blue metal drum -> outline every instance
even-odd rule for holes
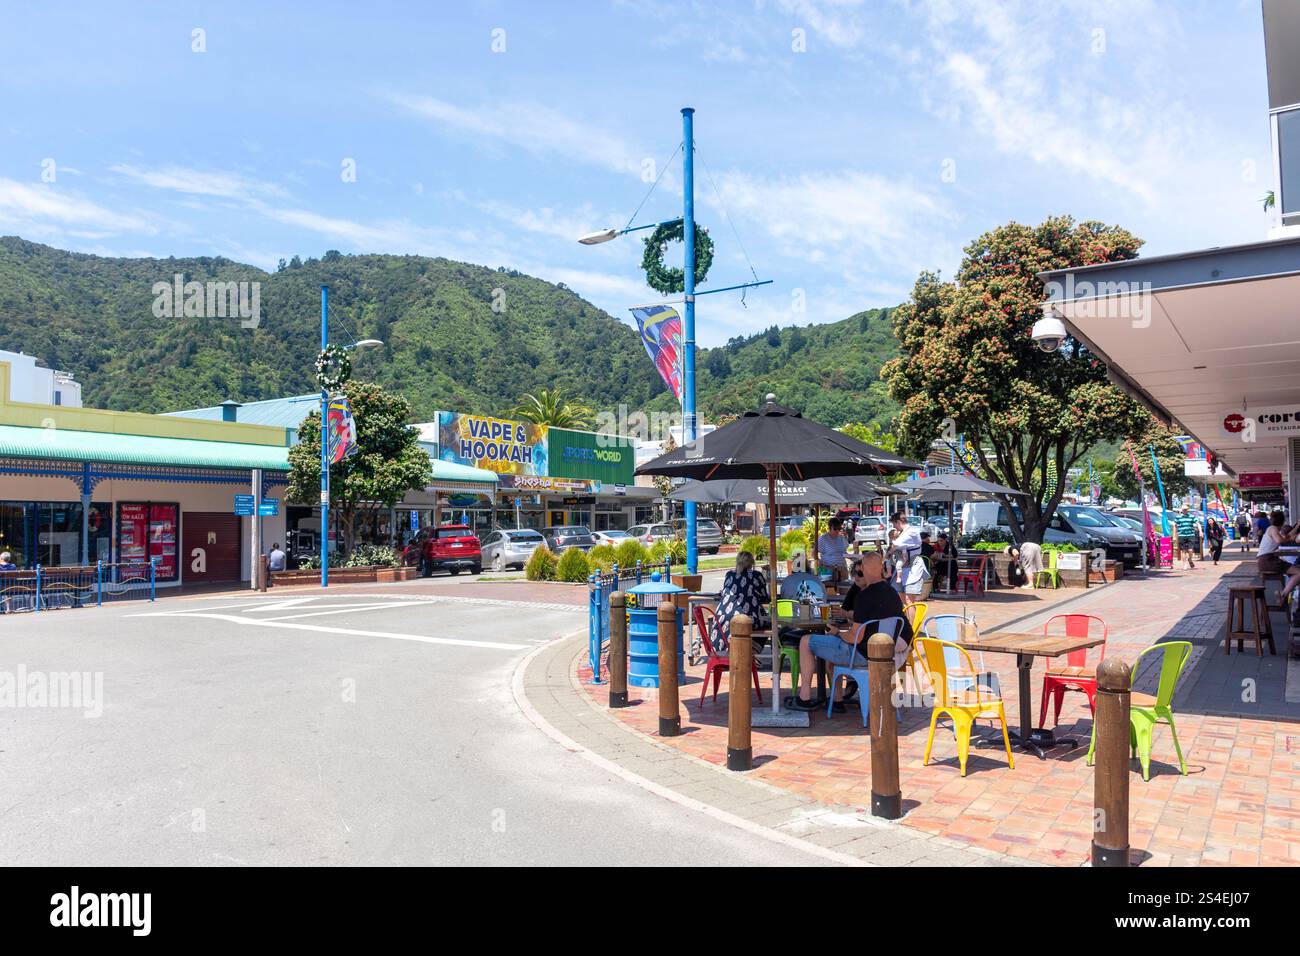
[[[672,601],[675,594],[685,592],[684,588],[661,580],[661,575],[656,571],[648,582],[629,589],[628,664],[628,687],[659,687],[658,661],[658,608],[662,601]],[[683,634],[684,610],[677,608],[675,624],[678,658],[678,677],[679,687],[685,683]]]

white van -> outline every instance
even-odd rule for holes
[[[963,535],[985,528],[994,528],[1014,538],[1006,507],[995,501],[976,501],[963,504],[961,512]],[[1106,548],[1109,543],[1105,537],[1082,528],[1075,528],[1057,512],[1044,534],[1043,543],[1070,543],[1082,551],[1089,551],[1095,548]],[[1020,517],[1020,510],[1016,507],[1016,517]]]

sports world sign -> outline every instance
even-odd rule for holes
[[[467,465],[505,475],[547,475],[547,426],[451,412],[438,412],[438,453],[441,460]]]

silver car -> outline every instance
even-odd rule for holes
[[[491,532],[483,541],[481,547],[481,562],[495,571],[502,571],[509,567],[523,567],[529,559],[534,549],[545,540],[538,531],[530,529],[504,529]]]
[[[888,533],[890,528],[885,517],[880,515],[866,515],[859,518],[855,524],[854,539],[858,545],[868,544],[874,546],[878,544],[882,546],[888,544]]]
[[[708,554],[717,554],[725,540],[724,532],[715,520],[706,518],[696,518],[696,541],[698,551]],[[684,539],[686,531],[686,520],[679,519],[674,522],[674,532]]]

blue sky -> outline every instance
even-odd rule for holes
[[[1086,2],[914,0],[614,0],[375,3],[9,4],[0,36],[0,231],[78,251],[130,256],[221,255],[273,269],[277,259],[339,251],[417,253],[510,267],[567,285],[622,319],[627,306],[655,301],[639,270],[641,243],[632,236],[592,248],[574,242],[581,232],[625,223],[646,192],[644,169],[659,170],[680,142],[680,107],[696,108],[697,216],[715,239],[714,287],[751,279],[749,264],[775,284],[745,297],[727,292],[701,301],[698,340],[707,347],[776,324],[834,321],[863,308],[898,304],[925,267],[952,274],[965,242],[999,223],[1065,213],[1122,224],[1147,240],[1145,255],[1262,239],[1270,223],[1259,202],[1271,183],[1261,16],[1258,0],[1090,0]],[[669,167],[638,221],[669,218],[680,211],[680,166]]]

